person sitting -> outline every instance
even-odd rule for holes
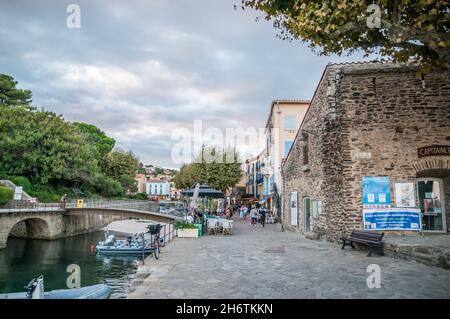
[[[194,219],[192,215],[191,214],[186,217],[186,221],[189,223],[193,223],[194,221]]]
[[[227,219],[231,219],[232,215],[232,212],[230,208],[227,208],[225,214],[225,218]]]

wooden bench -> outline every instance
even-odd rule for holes
[[[349,238],[341,238],[343,242],[342,249],[343,249],[348,245],[355,249],[353,243],[363,244],[369,247],[369,251],[367,256],[370,257],[372,253],[374,248],[382,248],[382,239],[385,233],[377,233],[368,231],[360,230],[353,230]]]

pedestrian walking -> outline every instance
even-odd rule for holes
[[[254,205],[250,212],[251,219],[251,223],[253,226],[254,227],[256,226],[258,215],[258,211]]]
[[[240,220],[243,220],[244,218],[244,206],[241,206],[240,208],[239,215],[240,213],[239,217],[240,215]]]
[[[265,227],[265,223],[266,215],[267,212],[265,207],[264,206],[262,207],[261,208],[259,212],[260,216],[260,222],[263,228]]]
[[[61,197],[60,202],[60,207],[61,209],[65,209],[68,195],[66,194],[65,194]]]

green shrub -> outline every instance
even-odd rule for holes
[[[175,224],[175,228],[178,229],[192,229],[197,228],[194,224],[186,222],[187,221],[178,220]]]
[[[13,199],[14,195],[14,191],[11,189],[6,187],[0,186],[0,205],[6,204],[7,203]]]
[[[112,197],[119,196],[123,193],[123,189],[120,183],[112,178],[104,175],[99,175],[95,177],[94,184],[96,191],[97,191],[103,196],[108,197]]]
[[[35,197],[40,202],[46,203],[55,202],[59,202],[63,194],[67,194],[69,195],[73,193],[70,189],[64,186],[58,185],[57,186],[50,184],[41,185],[39,184],[34,184],[27,192],[30,196]]]
[[[148,194],[146,193],[140,193],[136,194],[127,196],[132,199],[143,200],[147,200],[148,198]]]
[[[30,181],[27,177],[21,176],[10,176],[9,179],[10,180],[17,186],[22,186],[26,192],[32,189],[32,185]]]
[[[133,176],[125,175],[119,179],[119,181],[120,183],[123,189],[123,190],[127,190],[131,192],[135,192],[138,190],[137,183]]]

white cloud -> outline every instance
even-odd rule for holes
[[[95,94],[109,94],[113,95],[130,94],[130,91],[134,91],[142,88],[142,83],[138,76],[127,70],[121,68],[109,66],[84,65],[76,64],[58,63],[53,66],[60,74],[58,81],[55,85],[62,87],[68,87],[72,89],[78,89],[91,92]]]
[[[65,5],[56,5],[52,0],[22,1],[0,1],[0,53],[1,72],[13,75],[19,82],[20,87],[33,90],[35,104],[59,113],[71,121],[82,121],[94,124],[116,139],[120,147],[133,150],[145,161],[170,166],[171,131],[178,127],[192,128],[195,119],[202,119],[206,127],[228,128],[264,126],[270,101],[275,98],[310,98],[313,93],[324,67],[330,59],[315,56],[309,49],[298,43],[288,43],[275,38],[273,26],[266,22],[254,23],[256,13],[251,10],[232,10],[236,0],[213,1],[207,0],[135,0],[132,6],[120,0],[79,1],[82,11],[82,28],[75,32],[65,27]],[[340,61],[352,60],[343,57]]]

